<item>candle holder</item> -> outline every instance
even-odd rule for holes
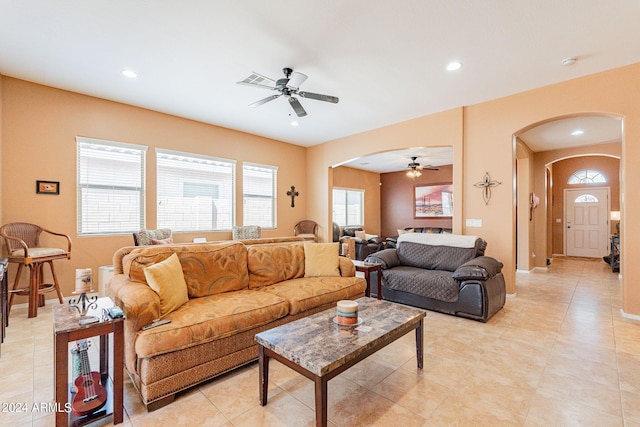
[[[78,311],[82,319],[87,318],[87,313],[89,309],[93,309],[97,308],[97,302],[98,296],[96,295],[88,298],[86,292],[77,292],[73,291],[74,295],[79,293],[79,297],[76,299],[70,299],[69,302],[71,306],[75,307]],[[92,292],[94,290],[89,290]]]

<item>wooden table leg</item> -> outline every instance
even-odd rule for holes
[[[315,398],[316,420],[316,427],[326,427],[328,422],[327,407],[327,384],[328,380],[324,377],[315,377]]]
[[[269,361],[269,356],[265,354],[264,346],[259,345],[259,370],[260,392],[260,405],[264,407],[267,403],[268,393],[268,383]]]
[[[377,277],[377,298],[378,300],[382,300],[382,269],[379,265],[376,271]]]
[[[61,333],[55,335],[54,346],[54,375],[55,399],[58,409],[55,416],[55,426],[68,426],[68,413],[65,411],[67,402],[69,382],[68,379],[68,334]]]
[[[418,369],[423,369],[423,319],[420,319],[418,327],[416,329],[416,349],[417,365]]]
[[[113,424],[123,423],[123,391],[124,369],[124,321],[119,321],[114,324],[113,337],[113,387],[114,393],[113,416]]]
[[[371,293],[370,286],[371,288],[370,277],[370,273],[369,269],[364,269],[363,271],[365,280],[367,284],[366,290],[365,291],[365,295],[366,297],[370,297],[370,291]]]

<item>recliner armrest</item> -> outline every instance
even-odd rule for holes
[[[384,249],[368,256],[364,261],[371,262],[381,264],[381,269],[389,269],[401,265],[396,252],[396,249]]]
[[[469,280],[477,280],[486,281],[500,273],[503,266],[502,262],[494,258],[485,256],[480,256],[468,261],[457,268],[452,275],[453,278],[460,281]]]
[[[369,243],[380,244],[384,242],[385,240],[382,238],[377,236],[369,239],[368,240]]]

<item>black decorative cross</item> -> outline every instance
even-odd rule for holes
[[[299,196],[299,192],[295,191],[295,186],[291,185],[291,190],[287,192],[287,195],[291,197],[291,207],[295,207],[295,202],[294,200],[296,196]]]
[[[491,181],[491,179],[488,172],[486,172],[483,181],[474,184],[475,187],[483,188],[483,198],[486,205],[488,205],[489,201],[491,197],[491,188],[501,184],[501,182],[495,181]]]

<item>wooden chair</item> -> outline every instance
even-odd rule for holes
[[[0,234],[4,239],[9,263],[14,263],[18,265],[13,287],[10,291],[9,306],[10,311],[15,294],[29,296],[28,317],[37,317],[37,306],[44,306],[44,293],[56,291],[60,304],[64,302],[53,264],[53,260],[64,259],[70,259],[71,253],[71,241],[70,236],[48,230],[34,224],[17,222],[3,225],[0,229]],[[41,232],[66,238],[67,242],[67,249],[39,246]],[[30,268],[29,286],[21,288],[19,286],[22,270],[26,266]],[[44,264],[49,264],[54,284],[47,284],[43,283]]]
[[[310,240],[317,241],[317,233],[318,225],[315,221],[309,220],[303,220],[299,222],[294,226],[294,235],[297,236],[302,237],[306,240]]]

